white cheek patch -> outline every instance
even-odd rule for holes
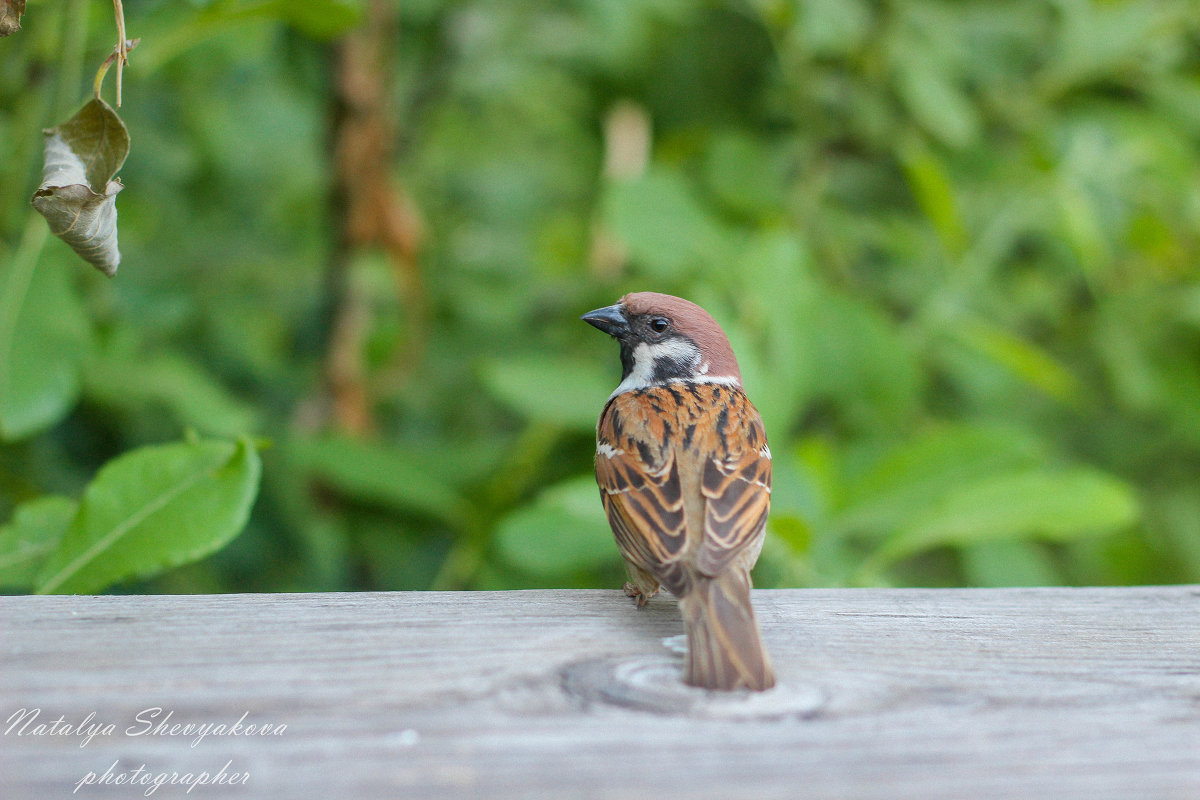
[[[673,339],[651,345],[644,345],[652,373],[659,363],[668,362],[682,370],[694,375],[697,370],[701,357],[700,351],[694,343],[685,339]]]
[[[609,399],[625,392],[648,388],[666,383],[684,382],[725,385],[738,387],[742,385],[738,377],[723,375],[709,375],[710,365],[707,361],[701,362],[701,352],[691,341],[684,339],[672,339],[652,345],[641,342],[633,351],[634,365],[632,370],[611,395]],[[665,381],[655,378],[656,367],[662,360],[673,361],[692,373],[687,377],[675,377]]]
[[[654,376],[656,365],[660,360],[672,360],[684,365],[695,365],[700,359],[700,352],[693,343],[685,339],[671,339],[655,344],[639,343],[633,352],[634,366],[629,375],[624,379],[611,396],[615,396],[622,393],[657,385]]]

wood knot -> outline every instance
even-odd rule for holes
[[[683,683],[681,658],[651,656],[632,659],[597,658],[573,663],[562,669],[562,686],[568,695],[585,706],[600,704],[663,715],[728,720],[762,720],[812,717],[827,702],[824,692],[815,685],[782,682],[773,689],[763,692],[741,690],[729,692],[708,690],[690,686]]]

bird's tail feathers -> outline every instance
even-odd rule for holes
[[[692,590],[679,600],[689,642],[685,679],[688,684],[704,688],[726,690],[741,688],[764,690],[774,686],[775,680],[770,660],[763,645],[750,599],[751,582],[747,571],[733,568],[714,578],[701,577],[695,580]]]

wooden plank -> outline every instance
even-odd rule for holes
[[[672,600],[659,598],[639,612],[618,591],[0,598],[0,715],[7,720],[22,708],[42,713],[22,731],[6,721],[0,728],[0,796],[9,800],[68,796],[88,773],[130,774],[143,764],[146,779],[173,772],[246,775],[245,785],[197,786],[190,796],[312,798],[388,797],[595,798],[680,797],[990,799],[1200,798],[1200,588],[976,590],[784,590],[756,592],[755,601],[781,686],[766,695],[711,695],[678,684],[680,622]],[[154,707],[171,713],[171,724],[286,725],[280,735],[137,734]],[[153,786],[80,785],[77,797],[134,798]],[[114,726],[91,737],[35,731],[37,724],[79,725],[92,713],[91,724]],[[184,797],[185,787],[165,785],[151,797]]]

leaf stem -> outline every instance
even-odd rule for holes
[[[125,21],[124,21],[122,0],[113,0],[118,38],[115,51],[117,58],[116,99],[116,107],[120,107],[122,103],[123,69],[128,62],[127,53],[131,48],[126,39]]]
[[[116,104],[120,106],[121,88],[121,70],[122,58],[118,49],[114,48],[113,53],[108,56],[99,69],[94,79],[93,91],[95,99],[101,99],[101,92],[103,81],[109,69],[114,62],[118,65],[117,99]],[[140,41],[140,38],[126,41],[125,52],[132,51]]]

